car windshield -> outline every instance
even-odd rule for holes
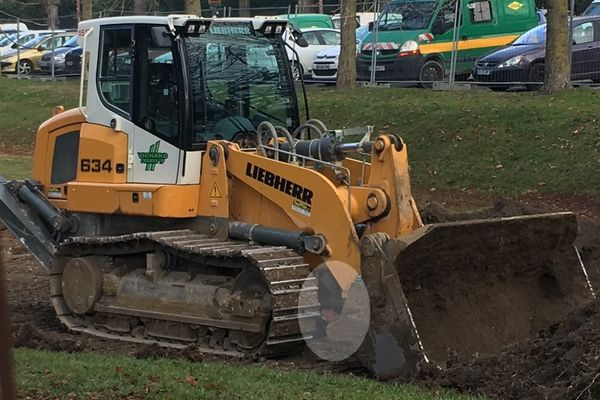
[[[44,35],[37,38],[33,39],[26,43],[21,46],[21,48],[28,49],[34,49],[38,47],[39,43],[41,43],[47,36]]]
[[[63,47],[76,47],[78,46],[77,39],[78,37],[76,36],[74,36],[65,42],[65,43]]]
[[[4,47],[10,45],[15,42],[17,38],[17,34],[10,34],[12,35],[4,36],[0,41],[0,47]]]
[[[198,143],[215,138],[231,139],[241,132],[253,132],[261,121],[268,121],[277,126],[282,126],[289,130],[298,124],[297,117],[298,113],[294,88],[289,76],[285,51],[272,40],[248,34],[218,34],[211,28],[212,33],[186,38],[186,60],[192,87],[195,137],[194,142]]]
[[[516,39],[511,45],[535,45],[544,44],[546,39],[546,24],[542,24],[526,32]]]
[[[396,30],[422,30],[428,27],[433,14],[436,8],[437,2],[406,1],[401,3],[391,3],[386,6],[379,17],[379,30],[383,31]]]
[[[589,5],[589,6],[584,12],[582,15],[585,16],[591,16],[600,15],[600,3],[593,3]]]

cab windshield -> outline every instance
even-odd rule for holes
[[[298,125],[298,116],[297,101],[285,59],[286,55],[283,49],[272,40],[250,34],[237,35],[229,34],[208,33],[195,37],[187,37],[185,41],[187,64],[192,89],[193,103],[194,143],[200,143],[212,139],[236,140],[241,136],[253,134],[261,121],[268,121],[277,126],[282,126],[289,130]]]
[[[546,39],[546,24],[542,24],[526,32],[516,39],[511,45],[540,45],[545,43]]]
[[[386,6],[379,17],[379,31],[404,30],[422,30],[428,27],[437,5],[435,1],[428,2],[412,1],[397,3],[391,3]]]

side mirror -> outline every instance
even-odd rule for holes
[[[302,36],[302,32],[298,29],[294,27],[293,26],[290,30],[293,41],[298,41]]]
[[[41,45],[37,47],[37,50],[40,51],[44,51],[45,49],[45,47]]]
[[[17,49],[18,46],[17,43],[13,43],[11,46],[12,49]]]
[[[292,37],[294,41],[298,46],[303,47],[308,47],[308,43],[304,37],[302,36],[302,32],[298,29],[296,28],[292,28],[291,31]]]
[[[296,42],[298,45],[299,46],[304,48],[309,46],[309,44],[304,37],[299,37]]]
[[[374,27],[374,23],[372,20],[370,23],[369,21],[368,27],[368,31],[371,32],[372,32]]]

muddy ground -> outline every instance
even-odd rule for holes
[[[509,347],[499,354],[491,356],[481,355],[468,359],[454,359],[448,363],[446,370],[424,374],[416,382],[425,386],[439,386],[457,389],[462,392],[479,393],[495,398],[512,399],[600,399],[600,302],[595,302],[542,332],[537,339]],[[14,334],[16,346],[73,352],[84,351],[97,351],[143,358],[160,357],[178,357],[200,362],[208,357],[192,349],[180,350],[166,350],[151,346],[117,342],[66,332],[55,317],[53,309],[48,300],[48,282],[44,271],[5,230],[0,235],[7,274]],[[444,202],[425,204],[434,197],[425,193],[421,202],[423,218],[427,222],[440,222],[463,219],[537,213],[543,211],[574,210],[580,217],[580,233],[577,243],[592,282],[600,289],[600,204],[596,201],[583,198],[555,197],[534,197],[523,199],[526,203],[502,199],[484,211],[466,212],[462,211],[450,212],[447,207],[462,209],[469,205],[473,208],[485,205],[486,199],[472,199],[468,194],[444,196]],[[302,355],[266,362],[278,368],[363,373],[355,363],[334,364],[317,360],[308,351]],[[232,359],[231,362],[242,363],[251,362]]]

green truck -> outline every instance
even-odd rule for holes
[[[473,68],[477,59],[495,48],[509,44],[521,34],[537,25],[538,21],[534,0],[461,0],[457,10],[457,0],[392,0],[382,10],[376,22],[369,25],[369,33],[363,41],[357,59],[358,79],[369,80],[371,76],[372,64],[372,57],[376,57],[375,70],[375,81],[418,81],[422,83],[442,80],[449,74],[454,37],[457,41],[456,76],[468,75]],[[455,33],[455,23],[457,11],[460,15]]]

